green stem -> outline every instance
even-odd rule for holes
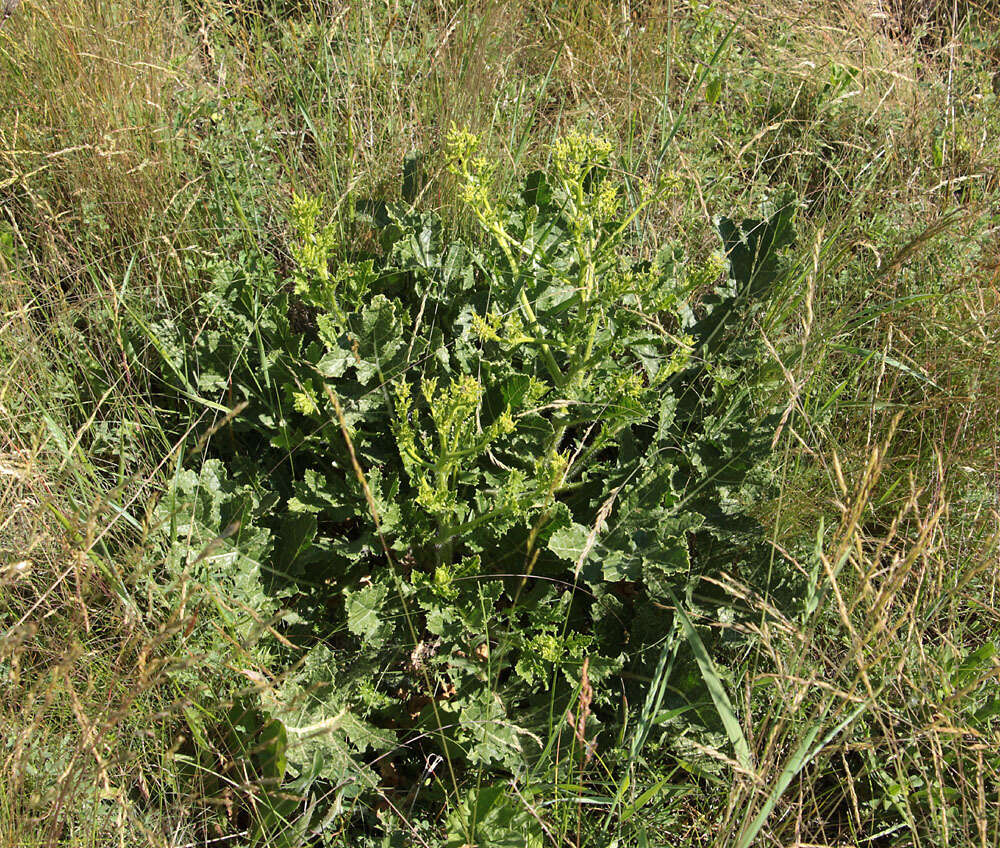
[[[453,549],[452,541],[455,536],[450,519],[438,516],[437,521],[439,544],[434,548],[438,565],[451,565]],[[439,490],[447,491],[447,471],[439,475],[438,480]]]
[[[595,308],[594,315],[588,333],[587,343],[582,358],[576,363],[575,367],[582,370],[586,363],[590,360],[595,342],[597,329],[601,315],[599,310]]]
[[[563,386],[566,380],[548,345],[544,340],[544,334],[530,303],[525,290],[521,285],[519,292],[519,300],[522,313],[536,335],[541,340],[541,349],[546,367],[557,386]],[[514,281],[520,278],[520,266],[510,247],[510,238],[503,228],[493,220],[492,207],[488,204],[484,210],[476,209],[475,213],[482,226],[496,238],[508,262]],[[523,246],[519,245],[520,251],[525,252]]]
[[[541,347],[544,361],[549,372],[558,387],[565,385],[567,379],[562,372],[547,343],[542,340]],[[525,317],[538,337],[543,338],[542,329],[532,308],[523,285],[519,291],[520,306]]]

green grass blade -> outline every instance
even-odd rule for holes
[[[798,773],[810,762],[846,727],[868,706],[868,701],[859,706],[828,733],[815,748],[813,743],[821,728],[819,721],[809,729],[800,744],[787,762],[766,801],[737,844],[736,848],[748,848],[753,843],[776,804]]]
[[[710,655],[692,623],[675,595],[668,589],[668,593],[675,606],[682,629],[694,655],[703,679],[732,746],[738,763],[744,768],[750,769],[752,765],[751,751],[732,704],[716,671]]]

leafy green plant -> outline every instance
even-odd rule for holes
[[[791,240],[792,206],[784,205],[768,221],[720,221],[725,253],[700,264],[685,262],[680,248],[663,248],[652,260],[633,257],[633,225],[642,211],[675,187],[671,178],[654,185],[632,179],[627,193],[607,142],[575,132],[552,146],[550,171],[531,173],[519,193],[503,194],[475,136],[455,129],[448,138],[448,165],[480,231],[474,242],[448,236],[434,214],[361,202],[354,227],[369,227],[378,246],[370,255],[349,254],[338,242],[317,198],[295,197],[291,206],[293,271],[286,280],[266,254],[249,251],[202,265],[209,284],[193,330],[163,323],[147,329],[163,357],[166,391],[216,409],[246,403],[211,446],[256,505],[246,520],[270,531],[258,585],[285,613],[283,631],[313,645],[303,665],[268,695],[271,716],[329,731],[324,753],[290,735],[285,752],[290,770],[344,789],[343,756],[392,762],[391,738],[447,761],[421,799],[455,793],[469,768],[517,776],[567,755],[583,769],[614,736],[604,730],[617,720],[617,691],[652,671],[661,644],[678,626],[671,612],[679,595],[690,605],[718,603],[699,581],[722,566],[752,581],[757,539],[741,493],[768,447],[759,368],[752,343],[731,344],[734,330],[782,277],[781,251]],[[706,647],[686,613],[680,621],[697,656],[688,657],[699,701],[720,707],[708,724],[722,722],[742,761],[750,755]],[[383,796],[416,779],[353,782]],[[291,718],[307,702],[308,722]],[[257,607],[256,588],[247,587],[247,602]]]

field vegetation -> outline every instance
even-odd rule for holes
[[[23,0],[0,10],[0,788],[0,848],[55,846],[374,846],[671,848],[997,846],[1000,830],[1000,8],[991,0],[427,0],[344,3],[327,0]]]

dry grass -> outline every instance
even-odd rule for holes
[[[747,680],[749,689],[764,692],[762,713],[751,722],[759,758],[752,778],[739,782],[730,797],[728,836],[718,844],[736,844],[760,809],[770,802],[774,808],[762,844],[856,845],[877,840],[879,828],[877,778],[897,789],[887,797],[898,809],[908,844],[988,846],[996,843],[1000,736],[975,717],[969,696],[998,675],[997,659],[988,651],[980,664],[966,658],[992,641],[1000,624],[1000,610],[995,603],[1000,583],[996,562],[1000,532],[1000,511],[986,509],[961,528],[953,528],[948,476],[940,457],[935,481],[921,489],[910,478],[902,505],[886,527],[873,526],[870,519],[883,475],[893,475],[889,439],[873,448],[858,480],[837,479],[835,498],[841,509],[841,524],[801,567],[826,596],[804,620],[790,620],[772,605],[735,583],[729,589],[760,609],[760,624],[753,629],[764,654],[763,671]],[[960,554],[949,541],[957,532],[978,549]],[[775,798],[775,786],[788,787],[781,799]]]
[[[0,33],[2,73],[0,89],[7,105],[0,120],[0,189],[4,197],[4,218],[13,229],[14,240],[34,259],[29,270],[35,280],[57,281],[67,289],[87,282],[89,264],[97,255],[114,269],[126,264],[131,249],[163,234],[154,230],[185,177],[171,158],[171,88],[188,79],[191,52],[171,4],[132,5],[42,2],[26,3]]]

